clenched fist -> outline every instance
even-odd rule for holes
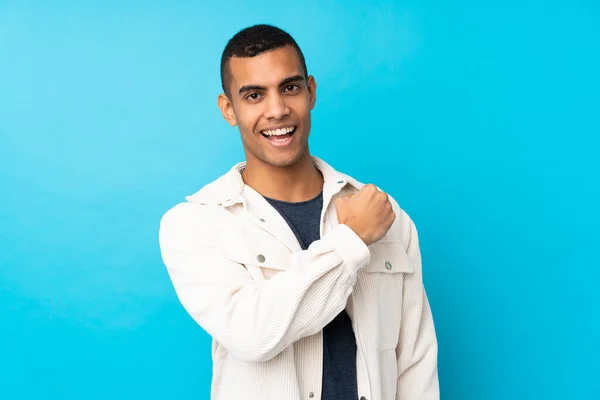
[[[351,195],[347,195],[337,199],[335,204],[339,223],[344,224],[351,228],[363,241],[367,246],[379,240],[388,232],[396,217],[387,194],[378,190],[376,186],[372,184],[366,184],[358,193]]]

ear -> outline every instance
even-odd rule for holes
[[[233,108],[232,102],[227,95],[222,93],[218,97],[218,106],[225,120],[233,127],[237,126],[237,122]]]
[[[314,109],[315,104],[316,100],[316,91],[317,85],[315,80],[313,76],[312,75],[307,78],[307,84],[309,95],[310,106],[310,110]]]

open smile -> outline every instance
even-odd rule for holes
[[[261,135],[265,137],[271,144],[277,147],[282,147],[291,144],[293,140],[293,136],[297,129],[296,124],[291,126],[274,129],[264,130],[260,131]]]

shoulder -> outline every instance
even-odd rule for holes
[[[391,240],[398,240],[403,242],[408,246],[411,236],[411,232],[414,228],[414,222],[406,211],[402,208],[398,202],[393,196],[386,192],[391,203],[394,211],[396,215],[396,218],[388,234]]]
[[[240,187],[243,183],[238,170],[243,163],[238,163],[232,167],[228,172],[207,183],[194,193],[185,196],[185,200],[177,204],[164,213],[160,221],[161,230],[173,230],[180,231],[186,228],[197,227],[210,226],[214,218],[215,211],[225,202],[229,200],[241,191]]]
[[[177,204],[169,209],[162,215],[160,225],[164,226],[184,223],[201,218],[206,211],[207,206],[200,204],[185,201]]]
[[[159,239],[162,246],[173,245],[182,246],[186,244],[192,246],[194,242],[198,245],[210,243],[212,242],[214,226],[212,222],[211,214],[211,206],[195,203],[187,202],[183,202],[174,206],[164,213],[160,220],[159,231]]]

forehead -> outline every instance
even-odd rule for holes
[[[254,57],[243,58],[235,57],[231,58],[229,62],[229,68],[232,79],[231,83],[233,92],[244,85],[276,86],[284,79],[291,76],[300,75],[304,75],[304,71],[300,59],[298,52],[291,46],[288,45],[283,47],[262,53]]]

